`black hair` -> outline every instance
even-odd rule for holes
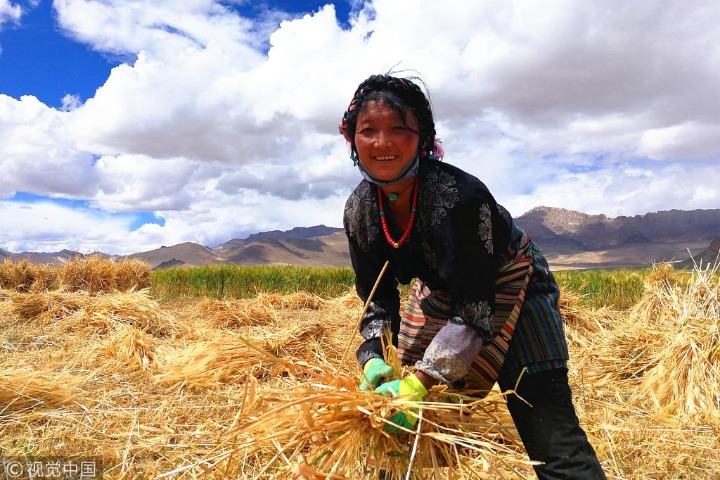
[[[405,124],[408,108],[417,120],[420,140],[419,154],[424,157],[429,156],[440,158],[444,155],[436,136],[435,126],[431,107],[428,97],[416,82],[411,79],[382,74],[371,76],[359,85],[348,108],[344,114],[339,128],[342,134],[351,142],[351,157],[357,162],[357,153],[354,140],[358,115],[363,112],[368,102],[374,100],[380,102],[394,110]]]

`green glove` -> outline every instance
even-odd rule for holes
[[[363,371],[364,372],[359,389],[365,391],[374,389],[380,385],[382,380],[386,377],[392,375],[394,369],[382,359],[375,357],[377,358],[372,358],[366,362]]]
[[[387,396],[402,397],[407,397],[408,400],[415,401],[421,401],[428,392],[422,383],[414,373],[400,380],[396,380],[382,384],[375,391]],[[410,430],[416,424],[417,420],[416,415],[408,415],[404,412],[396,412],[389,420],[391,423],[386,424],[383,429],[389,433],[394,433],[400,430],[396,426],[403,427]]]

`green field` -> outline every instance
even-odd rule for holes
[[[354,284],[354,276],[351,268],[321,268],[286,266],[251,266],[222,265],[206,267],[176,268],[153,271],[151,278],[151,284],[153,296],[160,299],[169,300],[185,298],[245,299],[254,297],[261,293],[275,293],[286,294],[303,291],[327,298],[336,297],[348,291]]]
[[[154,271],[151,277],[153,296],[160,299],[197,298],[233,299],[252,298],[261,292],[286,294],[301,291],[327,298],[337,297],[354,287],[354,276],[351,268],[322,268],[287,266],[249,266],[223,265],[210,267],[176,268]],[[589,307],[609,306],[624,310],[637,302],[643,291],[643,282],[650,269],[636,270],[621,269],[612,271],[601,270],[563,271],[554,273],[562,290],[569,290],[580,294],[583,305]],[[401,292],[406,293],[408,287],[402,287]]]

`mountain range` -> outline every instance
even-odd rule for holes
[[[690,211],[672,210],[633,216],[608,217],[604,215],[590,215],[560,208],[538,207],[516,218],[517,223],[527,232],[546,255],[552,268],[557,269],[643,267],[662,262],[676,262],[682,267],[692,266],[694,262],[717,263],[720,247],[720,209],[694,210]],[[226,264],[255,265],[285,264],[316,267],[331,266],[350,266],[346,237],[343,229],[320,225],[311,227],[297,227],[287,231],[260,232],[243,239],[236,238],[212,248],[190,242],[127,255],[147,262],[154,269],[176,267]],[[18,261],[25,259],[32,263],[59,265],[81,254],[67,250],[54,253],[23,252],[12,253],[0,248],[0,261],[7,259]]]

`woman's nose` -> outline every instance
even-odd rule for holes
[[[389,146],[391,144],[391,140],[390,135],[386,132],[382,131],[378,131],[376,136],[375,138],[375,142],[376,146],[381,147]]]

